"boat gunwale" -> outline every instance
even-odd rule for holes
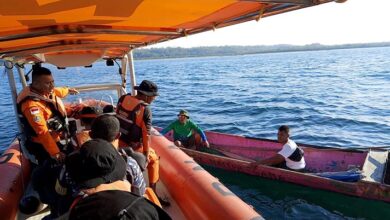
[[[301,147],[320,149],[339,150],[345,152],[355,152],[364,153],[368,151],[373,149],[376,150],[380,150],[387,151],[390,147],[390,146],[371,147],[363,148],[365,147],[350,148],[346,148],[334,146],[325,146],[306,144],[305,144],[297,142],[295,143]],[[228,134],[220,132],[210,131],[205,131],[206,135],[208,133],[212,133],[217,134],[242,138],[247,139],[263,141],[278,143],[278,141],[276,140],[264,138],[246,136],[242,136],[235,134]]]
[[[260,177],[306,186],[312,188],[334,192],[348,195],[368,199],[377,200],[389,203],[390,201],[390,185],[383,183],[360,180],[356,182],[346,182],[314,175],[310,173],[303,173],[296,171],[290,170],[264,165],[260,165],[255,169],[247,170],[244,168],[249,166],[250,162],[225,156],[215,155],[209,153],[188,149],[181,149],[201,165],[206,165],[230,171],[239,172]],[[311,178],[313,180],[318,180],[317,184],[310,185],[307,178]],[[224,160],[226,164],[230,162],[232,163],[224,167],[221,160]],[[285,176],[291,176],[292,175],[299,178],[290,179]],[[232,164],[237,162],[236,166]],[[243,165],[246,167],[238,167]],[[285,178],[281,178],[284,174]]]

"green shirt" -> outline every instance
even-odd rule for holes
[[[187,120],[185,124],[180,123],[180,121],[176,120],[167,127],[162,130],[161,134],[165,135],[167,133],[171,130],[173,130],[173,136],[175,141],[178,140],[186,140],[193,134],[193,130],[200,134],[202,141],[207,141],[206,137],[202,129],[195,124],[195,123],[190,120]]]

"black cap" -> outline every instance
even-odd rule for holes
[[[141,93],[147,96],[157,96],[159,95],[158,90],[158,88],[156,84],[148,80],[143,80],[139,86],[135,86],[134,89],[137,90]]]
[[[70,154],[66,161],[66,167],[70,175],[80,189],[84,189],[93,188],[101,184],[114,182],[119,180],[123,180],[126,174],[126,164],[123,158],[119,154],[112,144],[102,139],[96,139],[85,142],[81,147],[80,150]]]
[[[102,111],[104,112],[102,113],[110,113],[115,114],[115,109],[113,105],[106,105],[107,106],[104,106]]]

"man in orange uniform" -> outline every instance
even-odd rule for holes
[[[131,146],[135,151],[142,152],[145,156],[148,162],[147,170],[148,169],[149,186],[156,192],[156,185],[159,179],[159,157],[150,146],[150,133],[152,125],[152,114],[149,106],[159,94],[158,93],[158,89],[156,84],[147,80],[143,80],[140,85],[135,87],[138,92],[137,96],[132,96],[129,94],[123,96],[119,99],[116,112],[120,123],[120,129],[121,133],[120,142],[120,146]],[[166,201],[161,201],[164,206]]]
[[[76,94],[78,93],[77,89],[64,87],[58,88],[54,88],[54,80],[50,70],[43,67],[38,67],[33,69],[32,76],[32,84],[24,88],[18,96],[17,100],[19,113],[22,114],[21,120],[27,135],[28,143],[26,146],[30,153],[34,155],[38,162],[38,164],[41,164],[50,157],[60,162],[63,162],[65,155],[59,147],[59,143],[61,134],[65,125],[66,114],[65,107],[61,99],[69,94]]]

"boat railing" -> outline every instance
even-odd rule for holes
[[[94,84],[90,85],[80,86],[74,87],[80,92],[89,92],[98,91],[113,90],[117,92],[118,97],[122,96],[122,95],[126,94],[126,93],[125,89],[120,85],[122,84]]]

